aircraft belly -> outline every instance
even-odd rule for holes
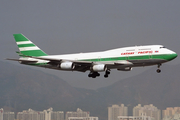
[[[109,64],[107,65],[108,69],[116,69],[120,68],[133,67],[147,66],[160,64],[168,61],[161,59],[148,59],[146,60],[127,60],[132,63],[134,64],[130,64],[118,65]]]
[[[161,59],[148,59],[146,60],[129,60],[127,61],[133,63],[131,64],[116,64],[114,63],[118,61],[114,61],[98,62],[94,62],[94,64],[106,64],[108,70],[109,69],[117,69],[121,68],[120,69],[128,67],[134,67],[147,66],[159,64],[166,62],[168,61]],[[77,63],[74,69],[63,69],[59,68],[57,64],[24,64],[26,65],[30,65],[34,66],[47,68],[52,69],[59,70],[70,71],[74,71],[85,72],[89,70],[90,70],[90,66],[82,65],[78,65]]]
[[[133,63],[133,66],[131,67],[145,66],[147,66],[159,64],[166,62],[168,61],[161,59],[149,59],[145,60],[130,60],[128,61]]]

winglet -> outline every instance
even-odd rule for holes
[[[26,37],[22,34],[13,34],[15,40],[20,51],[18,54],[24,56],[22,55],[27,56],[35,56],[37,57],[42,56],[46,56],[48,55],[44,52],[38,47],[33,43]]]

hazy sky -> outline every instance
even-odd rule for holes
[[[0,53],[2,62],[4,58],[18,58],[15,52],[18,50],[13,37],[13,33],[22,33],[48,54],[59,54],[74,53],[106,50],[121,47],[138,45],[161,44],[174,51],[180,54],[180,1],[178,0],[124,0],[50,0],[0,0]],[[88,73],[68,72],[44,69],[42,68],[33,68],[49,73],[57,75],[74,86],[78,87],[82,87],[90,89],[94,89],[111,84],[118,80],[140,73],[147,69],[143,68],[142,69],[136,68],[130,72],[122,72],[114,70],[107,80],[103,77],[104,73],[101,73],[100,78],[93,79],[87,77]],[[180,64],[180,60],[179,57],[167,64]],[[7,61],[10,63],[19,64],[17,63]],[[153,70],[156,71],[156,65]]]

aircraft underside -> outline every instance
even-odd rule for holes
[[[80,65],[82,66],[78,65],[74,65],[76,66],[72,69],[61,69],[59,66],[59,64],[43,64],[39,65],[31,64],[34,66],[42,67],[52,69],[59,70],[70,71],[74,71],[83,72],[90,71],[90,74],[89,72],[88,77],[90,77],[95,78],[100,76],[99,72],[103,72],[103,71],[105,72],[104,77],[107,78],[109,76],[111,68],[112,69],[116,69],[120,71],[131,71],[133,67],[142,67],[147,66],[156,65],[158,66],[157,73],[160,73],[161,72],[160,68],[161,64],[167,62],[166,60],[160,59],[150,59],[146,60],[130,60],[128,61],[134,64],[130,65],[124,65],[112,64],[117,61],[111,62],[111,64],[106,64],[106,68],[102,71],[94,71],[90,68],[92,68],[92,66]],[[101,64],[101,62],[97,62],[94,64]],[[27,63],[24,64],[27,65]],[[21,64],[23,64],[22,62]]]

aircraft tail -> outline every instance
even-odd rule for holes
[[[46,56],[48,55],[44,52],[38,47],[27,38],[22,34],[13,34],[15,40],[20,51],[20,52],[17,53],[21,56],[33,56],[37,57],[42,56]]]

